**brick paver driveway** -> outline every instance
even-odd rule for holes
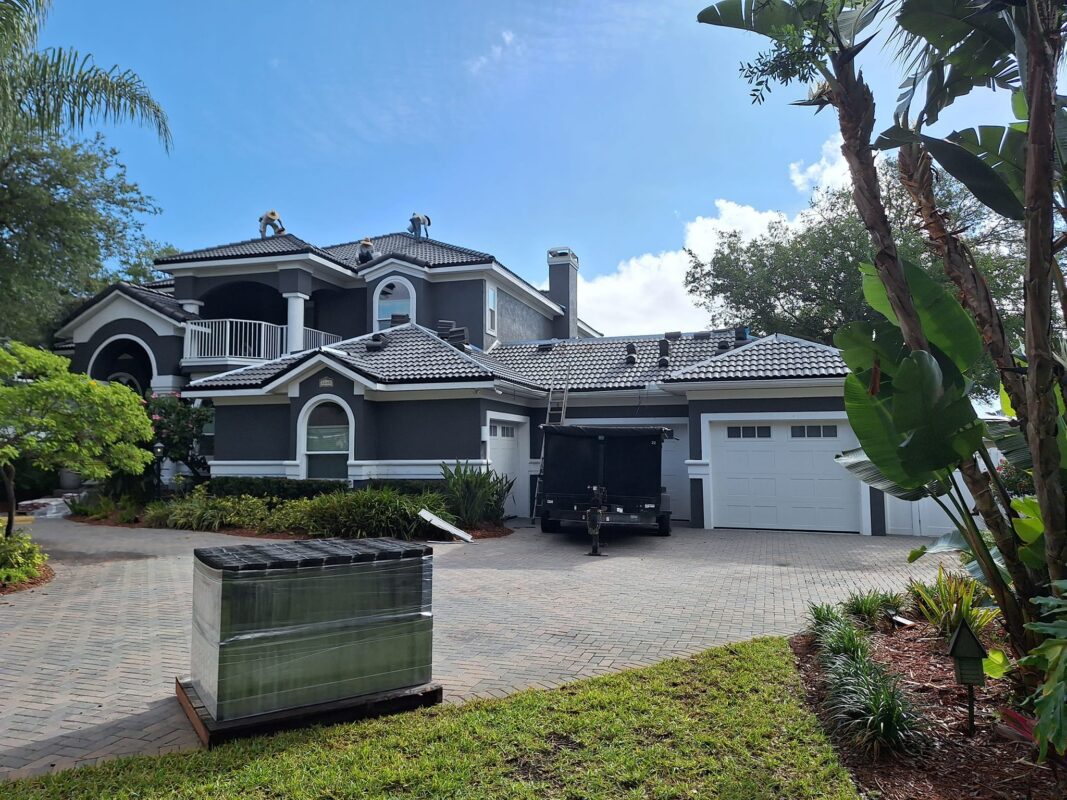
[[[926,576],[935,563],[906,564],[905,554],[920,542],[913,538],[732,531],[679,530],[670,538],[627,534],[607,543],[608,558],[586,558],[587,542],[583,533],[545,535],[528,528],[503,539],[435,547],[435,678],[444,684],[448,701],[505,694],[524,687],[550,687],[577,678],[656,661],[756,635],[791,633],[801,628],[807,602],[839,599],[851,590],[878,587],[899,591],[910,575]],[[187,672],[190,624],[192,548],[241,541],[224,535],[102,527],[43,520],[34,524],[34,533],[51,554],[57,579],[39,590],[0,597],[0,774],[11,776],[63,768],[130,753],[155,753],[195,747],[197,742],[172,693],[173,677]]]

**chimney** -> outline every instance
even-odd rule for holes
[[[577,322],[577,279],[579,264],[577,255],[568,247],[556,247],[548,250],[549,285],[548,298],[564,308],[563,316],[555,322],[554,337],[559,338],[574,338],[578,337]]]

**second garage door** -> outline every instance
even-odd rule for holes
[[[859,532],[859,483],[834,461],[834,455],[857,444],[846,425],[814,421],[715,423],[712,427],[712,477],[715,527]]]

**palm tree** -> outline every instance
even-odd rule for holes
[[[114,66],[106,70],[95,64],[92,57],[67,48],[37,49],[40,29],[52,5],[52,0],[0,0],[0,146],[11,140],[13,134],[22,131],[45,133],[80,130],[96,122],[112,123],[130,121],[154,128],[165,148],[169,150],[172,140],[166,114],[136,73]]]

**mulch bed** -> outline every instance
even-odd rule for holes
[[[45,564],[41,569],[39,576],[35,579],[17,584],[6,585],[0,583],[0,596],[6,595],[38,588],[50,582],[55,576],[55,572],[49,565]]]
[[[1013,705],[1013,686],[1009,680],[988,680],[984,687],[976,687],[975,721],[976,733],[972,738],[965,735],[967,718],[967,689],[955,683],[952,660],[945,654],[946,642],[933,627],[921,622],[913,628],[894,630],[887,628],[871,634],[872,657],[888,666],[921,709],[929,723],[932,745],[922,757],[885,756],[876,762],[835,739],[834,745],[864,797],[879,800],[959,800],[981,798],[1016,800],[1062,800],[1064,796],[1049,766],[1033,764],[1031,747],[1024,743],[1010,741],[997,732],[997,712]],[[804,634],[790,639],[807,693],[807,700],[828,731],[830,727],[821,707],[825,692],[817,652],[811,636]],[[994,641],[985,641],[987,648],[1001,646]]]
[[[513,530],[504,526],[496,526],[488,528],[468,530],[467,532],[476,540],[485,539],[499,538],[507,536],[513,533]]]

